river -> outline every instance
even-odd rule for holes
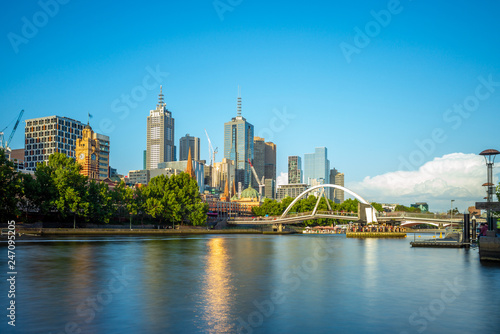
[[[0,284],[2,309],[1,333],[302,333],[496,333],[500,327],[500,264],[480,263],[477,249],[451,249],[411,248],[409,244],[413,236],[403,239],[348,239],[343,235],[191,235],[187,236],[64,237],[18,240],[16,244],[16,327],[9,326],[7,315],[9,284],[4,278]],[[0,246],[7,268],[7,246],[4,238]]]

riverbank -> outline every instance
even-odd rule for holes
[[[27,228],[23,229],[18,229],[17,233],[18,233],[22,236],[39,236],[62,235],[86,235],[90,236],[97,235],[178,235],[201,234],[269,234],[273,235],[294,234],[298,232],[292,231],[286,231],[280,232],[266,231],[254,229],[223,229],[223,230],[182,228],[180,229],[100,229],[83,229],[61,228]]]
[[[406,233],[398,232],[347,232],[346,235],[347,238],[406,238],[407,234]]]

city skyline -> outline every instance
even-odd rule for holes
[[[59,5],[58,11],[29,34],[22,17],[33,24],[34,15],[45,10],[37,3],[10,3],[0,24],[3,79],[0,84],[1,128],[6,127],[21,109],[26,109],[23,120],[57,115],[84,121],[88,112],[94,115],[90,123],[94,130],[110,137],[110,165],[121,173],[142,168],[142,155],[146,147],[146,115],[157,100],[158,89],[161,84],[169,107],[174,113],[177,134],[189,134],[200,138],[201,159],[210,160],[203,129],[208,128],[214,147],[220,148],[215,160],[222,161],[223,123],[234,116],[234,100],[238,83],[242,86],[245,99],[245,116],[255,128],[255,135],[277,144],[277,176],[287,172],[287,156],[303,156],[315,147],[326,146],[333,166],[346,174],[346,185],[373,201],[389,201],[400,194],[398,202],[407,205],[421,201],[429,202],[430,210],[446,210],[452,198],[460,209],[484,196],[486,168],[478,153],[487,148],[497,148],[496,127],[500,107],[499,24],[495,17],[500,5],[492,2],[477,4],[462,2],[458,5],[402,1],[394,9],[383,1],[332,4],[314,3],[278,5],[255,1],[244,2],[221,14],[209,2],[197,6],[181,3],[124,4],[124,10],[104,3],[97,11],[75,2]],[[12,148],[22,148],[24,139],[19,128],[11,144]],[[152,12],[165,12],[165,20],[155,22],[149,19]],[[96,18],[92,27],[83,19],[88,16]],[[16,45],[12,33],[25,39]],[[394,183],[398,175],[411,176]]]

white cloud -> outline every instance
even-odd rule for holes
[[[455,153],[436,158],[426,163],[415,171],[398,171],[372,177],[366,177],[363,181],[351,183],[347,187],[372,201],[396,203],[407,205],[418,201],[427,202],[431,211],[444,211],[449,210],[452,198],[456,201],[453,206],[457,208],[462,212],[477,201],[482,201],[486,191],[482,184],[486,182],[486,165],[483,157],[474,154]]]
[[[288,173],[282,172],[281,173],[278,177],[277,175],[276,187],[280,185],[284,185],[288,184]]]

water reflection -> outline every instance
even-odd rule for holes
[[[379,266],[378,261],[379,254],[378,253],[378,239],[373,239],[368,238],[364,240],[364,276],[362,281],[366,289],[375,289],[379,283],[378,278],[378,270]]]
[[[233,293],[235,288],[232,282],[232,274],[229,267],[230,256],[227,249],[226,240],[222,238],[215,238],[208,241],[208,251],[206,259],[205,272],[204,280],[205,284],[202,292],[203,298],[204,312],[203,319],[207,324],[201,327],[206,329],[211,333],[226,333],[233,332],[233,328],[230,319],[230,313],[234,300]]]

